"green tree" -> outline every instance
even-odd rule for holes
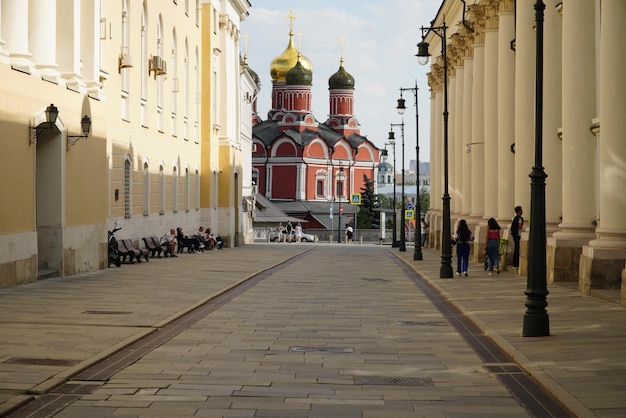
[[[375,182],[371,179],[370,179],[365,175],[363,175],[364,182],[364,186],[361,190],[361,204],[357,219],[357,228],[364,229],[379,228],[378,216],[374,209],[379,206],[378,195],[374,194]]]

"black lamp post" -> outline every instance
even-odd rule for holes
[[[415,81],[415,87],[411,88],[400,88],[401,95],[397,102],[398,103],[396,108],[399,114],[403,115],[406,109],[405,102],[402,96],[403,91],[412,91],[414,95],[414,99],[416,123],[416,182],[417,188],[416,195],[416,215],[414,243],[414,251],[413,260],[423,260],[421,241],[421,234],[418,234],[418,222],[421,222],[421,211],[420,190],[419,167],[420,169],[419,146],[419,127],[418,104],[418,92],[417,81]]]
[[[405,235],[405,231],[404,226],[405,226],[404,217],[404,200],[405,192],[404,188],[405,180],[405,172],[404,161],[405,157],[404,150],[404,123],[403,121],[399,124],[391,124],[391,129],[389,133],[389,140],[395,140],[395,135],[393,131],[393,126],[400,126],[401,128],[402,162],[402,174],[401,197],[401,219],[400,240],[398,244],[399,248],[399,251],[403,252],[406,251]],[[394,218],[395,216],[395,209],[394,211]]]
[[[548,294],[546,276],[546,220],[545,197],[545,180],[547,176],[542,165],[542,123],[543,101],[543,26],[545,5],[542,0],[537,0],[534,6],[536,14],[536,61],[535,124],[535,163],[529,176],[531,180],[531,204],[527,286],[525,293],[527,297],[525,305],[527,309],[523,321],[523,336],[528,337],[549,336],[549,319],[546,308],[547,304],[546,298]]]
[[[447,27],[444,20],[442,26],[421,27],[422,35],[422,41],[417,44],[418,52],[416,55],[420,64],[425,65],[428,63],[430,55],[428,49],[429,45],[424,39],[424,31],[431,31],[441,39],[441,54],[443,61],[443,78],[444,108],[443,112],[444,132],[443,144],[444,146],[444,191],[442,199],[443,207],[442,244],[442,250],[440,272],[440,278],[453,278],[452,261],[450,213],[450,196],[448,190],[448,75],[446,43],[447,42],[446,33]]]
[[[390,131],[388,140],[393,148],[393,177],[392,175],[393,181],[393,222],[392,241],[391,248],[398,248],[397,236],[396,229],[397,231],[396,214],[396,158],[395,137],[394,132]]]
[[[337,239],[338,243],[341,243],[341,222],[342,208],[342,204],[341,206],[342,201],[341,197],[344,191],[343,189],[343,183],[340,183],[337,178],[336,181],[336,192],[338,199],[339,204],[338,213],[339,211],[338,220],[338,227],[337,231],[338,235]],[[340,162],[339,172],[338,177],[345,172]],[[341,184],[341,188],[338,186]]]

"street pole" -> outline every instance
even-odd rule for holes
[[[396,159],[395,136],[393,135],[393,131],[390,131],[389,136],[389,142],[392,146],[394,155],[393,160],[393,222],[392,241],[391,248],[398,248],[397,235],[396,210]]]
[[[399,251],[403,252],[406,251],[405,233],[404,224],[405,226],[404,215],[404,198],[405,192],[404,188],[405,178],[405,172],[404,161],[405,157],[404,152],[404,123],[403,121],[399,124],[391,124],[391,130],[389,134],[389,140],[395,139],[395,135],[393,131],[393,126],[399,126],[401,129],[402,163],[402,172],[401,199],[400,210],[401,208],[400,217],[401,221],[400,234],[400,240],[398,243]],[[395,207],[394,209],[394,217],[395,215]],[[395,180],[393,185],[395,186]],[[395,158],[395,151],[394,156]],[[395,202],[395,196],[394,199]]]
[[[441,42],[441,54],[443,62],[443,83],[444,105],[443,115],[444,129],[443,141],[444,185],[444,192],[442,197],[443,207],[442,232],[442,248],[440,272],[440,278],[453,278],[451,238],[450,209],[449,181],[448,158],[448,134],[449,130],[448,115],[448,75],[447,52],[446,46],[447,40],[446,33],[447,27],[444,20],[442,26],[435,27],[435,26],[421,28],[423,37],[422,41],[418,44],[418,62],[423,65],[427,64],[430,56],[428,49],[429,45],[424,39],[424,31],[432,32],[440,38]]]
[[[522,336],[529,337],[549,336],[549,317],[546,309],[548,293],[546,275],[546,233],[545,180],[547,176],[542,165],[543,93],[543,34],[545,5],[542,0],[537,0],[534,6],[536,14],[536,56],[535,129],[535,163],[529,176],[531,180],[531,204],[527,286],[525,293],[527,297],[525,304],[527,310],[524,316]]]
[[[415,80],[415,87],[411,88],[400,88],[401,97],[398,101],[397,109],[398,113],[402,115],[406,111],[405,101],[402,96],[403,91],[412,91],[414,95],[415,114],[416,122],[416,184],[417,188],[416,193],[416,208],[414,242],[414,249],[413,260],[423,260],[423,256],[421,242],[421,234],[417,234],[418,226],[418,222],[420,222],[420,231],[421,229],[421,211],[420,188],[420,183],[419,172],[420,168],[419,145],[419,125],[418,102],[418,93],[417,80]]]

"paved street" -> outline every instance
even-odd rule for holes
[[[0,291],[0,414],[12,416],[46,416],[41,409],[29,415],[27,408],[57,393],[58,417],[112,416],[363,417],[530,416],[528,412],[502,383],[503,377],[453,325],[455,316],[443,314],[439,306],[447,300],[467,318],[511,357],[510,366],[520,370],[506,376],[531,376],[577,416],[620,417],[626,415],[626,310],[621,306],[601,299],[582,296],[569,286],[550,286],[549,307],[551,337],[521,338],[526,279],[507,273],[489,277],[476,265],[471,265],[469,278],[439,279],[440,254],[425,249],[423,261],[413,262],[412,246],[403,253],[385,246],[273,243],[163,259],[67,278],[52,279]],[[145,352],[106,378],[87,377],[90,367],[102,359],[101,370],[112,355],[139,351],[123,348],[134,342],[144,342]],[[413,269],[441,295],[435,302],[412,278]],[[58,388],[65,382],[87,391],[71,395]],[[234,286],[276,265],[245,289]]]

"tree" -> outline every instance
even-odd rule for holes
[[[365,187],[361,188],[361,204],[357,219],[357,228],[362,229],[370,229],[379,227],[378,218],[375,208],[379,206],[378,197],[374,192],[375,182],[368,178],[364,173],[363,178]]]

